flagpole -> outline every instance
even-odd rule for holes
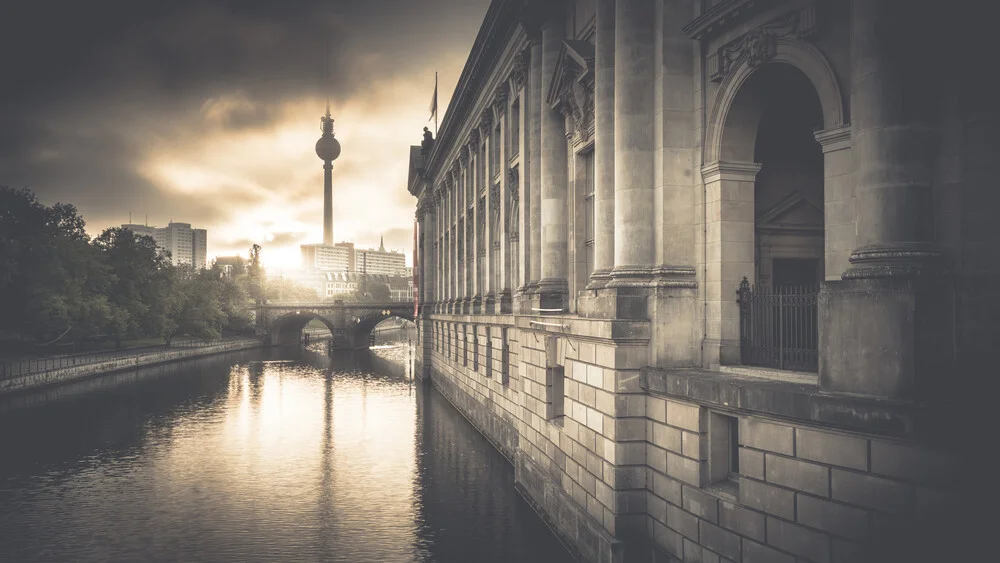
[[[436,140],[438,132],[438,113],[437,102],[438,80],[438,73],[436,70],[435,75],[435,88],[434,92],[435,98],[435,113],[434,111],[435,119],[435,131],[434,136]]]

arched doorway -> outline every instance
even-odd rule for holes
[[[822,128],[822,112],[818,97],[807,77],[791,65],[776,63],[763,66],[743,87],[764,89],[763,105],[754,143],[754,161],[761,165],[754,184],[755,278],[757,284],[776,289],[818,285],[824,276],[824,226],[823,217],[824,195],[824,165],[822,148],[813,133]]]
[[[719,341],[718,364],[748,364],[800,371],[816,371],[817,359],[816,296],[825,272],[825,155],[815,135],[825,127],[839,127],[842,113],[839,90],[828,68],[817,54],[798,46],[781,44],[776,58],[753,69],[744,60],[722,84],[706,138],[706,158],[712,158],[702,171],[706,186],[707,256],[707,345],[710,350],[715,330]],[[739,300],[729,297],[738,290]]]

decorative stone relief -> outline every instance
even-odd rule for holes
[[[484,138],[488,137],[491,131],[493,119],[493,113],[491,108],[485,108],[481,113],[478,127],[481,137]]]
[[[500,194],[500,184],[493,184],[490,189],[490,208],[495,211],[499,212]]]
[[[519,180],[519,167],[514,167],[507,170],[507,175],[508,193],[511,199],[516,202],[518,200]]]
[[[526,50],[514,57],[512,69],[508,78],[509,85],[513,93],[518,92],[525,84],[530,64],[530,52]]]
[[[707,67],[710,80],[720,82],[736,65],[745,60],[750,67],[757,67],[771,60],[776,53],[776,42],[777,38],[792,37],[806,39],[814,37],[818,32],[815,4],[799,10],[791,12],[751,30],[739,38],[721,47],[707,57]]]
[[[479,130],[475,129],[470,133],[467,145],[469,152],[474,154],[478,152],[479,147],[480,143],[480,135]]]
[[[590,139],[594,117],[594,45],[586,41],[568,40],[564,43],[557,61],[554,77],[548,96],[548,101],[552,109],[560,112],[566,120],[566,138],[584,143]]]
[[[507,108],[508,90],[508,84],[505,82],[501,82],[497,87],[494,93],[493,102],[493,108],[496,119],[499,120],[501,116],[505,114]]]

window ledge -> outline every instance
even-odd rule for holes
[[[739,495],[739,485],[738,481],[728,479],[716,482],[705,486],[701,489],[708,494],[732,503],[737,503]]]
[[[755,377],[763,379],[808,385],[819,385],[818,373],[802,372],[750,366],[738,366],[722,365],[718,368],[720,372],[727,373],[749,377]]]
[[[926,409],[920,403],[836,394],[823,391],[815,385],[807,385],[696,368],[662,368],[646,367],[641,370],[641,387],[651,394],[668,397],[674,397],[708,406],[748,411],[752,413],[826,425],[839,429],[861,431],[883,436],[908,437],[928,431],[930,427]]]

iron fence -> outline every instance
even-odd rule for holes
[[[745,365],[800,371],[816,372],[818,368],[818,342],[817,301],[819,286],[815,284],[803,285],[784,285],[773,287],[752,284],[744,277],[737,292],[740,309],[739,323],[740,329],[741,363]]]
[[[174,340],[168,347],[167,344],[87,353],[30,358],[0,363],[0,379],[6,379],[70,367],[87,365],[125,358],[137,358],[147,355],[177,349],[191,349],[222,345],[222,349],[226,350],[238,347],[251,342],[261,342],[260,337],[254,338],[239,338],[214,341],[190,340]]]

